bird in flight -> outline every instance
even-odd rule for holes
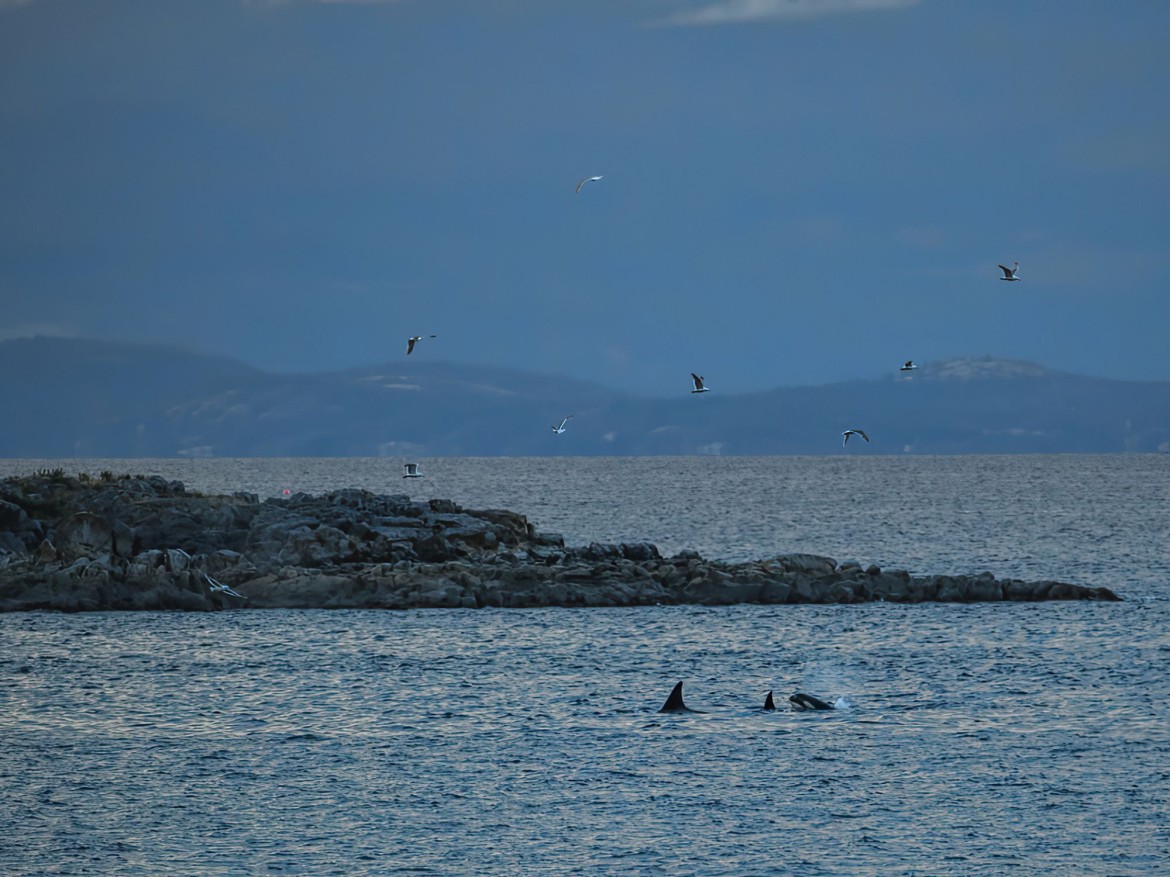
[[[868,443],[870,440],[867,434],[863,431],[859,429],[848,429],[843,432],[843,447],[847,444],[848,440],[851,435],[859,435]]]
[[[225,593],[232,596],[247,599],[242,595],[229,586],[220,582],[212,577],[204,571],[203,575],[209,586],[209,591],[216,592]]]
[[[591,182],[599,181],[603,178],[602,174],[597,176],[593,176],[581,179],[576,186],[576,193],[579,193],[585,184]]]
[[[1010,269],[1001,264],[997,266],[1003,271],[1004,276],[998,279],[1005,281],[1019,281],[1018,273],[1019,269],[1019,262],[1017,261],[1013,263],[1014,267]]]
[[[908,371],[913,370],[919,368],[912,360],[908,360],[900,367],[900,371]]]
[[[408,339],[407,355],[411,354],[417,341],[422,340],[424,336],[413,336]],[[433,334],[429,338],[435,338],[438,336]]]
[[[710,389],[704,386],[704,377],[691,372],[694,387],[691,392],[694,393],[699,393],[708,392]]]
[[[567,421],[575,415],[570,414],[563,419],[559,425],[551,425],[551,428],[555,434],[560,434],[565,433]]]

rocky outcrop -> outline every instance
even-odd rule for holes
[[[918,577],[803,553],[744,563],[723,563],[686,551],[665,559],[651,543],[566,545],[562,536],[538,532],[523,515],[504,510],[467,510],[448,500],[418,501],[353,489],[261,500],[254,495],[204,496],[156,476],[69,477],[58,471],[0,481],[0,611],[267,608],[431,608],[636,606],[658,604],[827,603],[1084,599],[1118,600],[1112,590],[1061,583],[996,579],[991,573]]]

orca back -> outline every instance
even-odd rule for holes
[[[814,696],[802,693],[797,693],[789,697],[789,701],[794,704],[797,708],[807,710],[830,710],[835,708],[833,706]]]

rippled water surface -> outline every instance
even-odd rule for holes
[[[992,572],[1109,585],[1128,599],[1122,603],[463,611],[18,614],[0,616],[0,874],[623,874],[669,875],[1064,874],[1115,875],[1170,873],[1170,472],[1170,457],[1118,457],[426,460],[416,496],[447,495],[471,507],[512,507],[571,541],[646,540],[730,559],[807,550],[926,572]],[[160,472],[202,490],[311,491],[346,486],[401,493],[400,470],[387,460],[51,462],[71,470]],[[781,702],[797,689],[839,702],[827,714],[759,710],[770,688]],[[656,710],[679,679],[696,714],[660,715]],[[0,461],[0,472],[32,470],[36,461]]]

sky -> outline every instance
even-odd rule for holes
[[[688,391],[693,370],[721,393],[881,377],[909,358],[921,363],[977,355],[1033,360],[1054,369],[1121,379],[1170,380],[1170,112],[1170,2],[1151,0],[330,0],[0,0],[0,339],[49,334],[180,345],[280,372],[309,372],[419,359],[540,371],[657,397]],[[1019,260],[1021,283],[1000,282],[998,265]],[[406,337],[431,334],[410,357]]]

